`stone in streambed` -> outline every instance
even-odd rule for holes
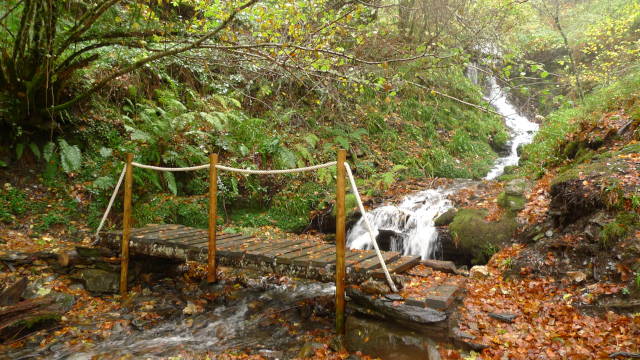
[[[322,344],[314,342],[308,342],[303,345],[303,346],[298,353],[298,358],[307,358],[311,357],[315,355],[315,351],[324,347]]]
[[[388,285],[379,281],[374,280],[371,278],[366,281],[360,285],[361,288],[365,293],[373,295],[386,294],[390,292]]]
[[[502,192],[497,198],[498,205],[504,209],[508,211],[514,212],[518,212],[524,209],[526,202],[526,200],[523,195],[511,195],[506,192]]]
[[[456,208],[451,208],[441,215],[437,217],[434,221],[434,225],[439,227],[440,226],[446,226],[450,224],[453,220],[457,212]]]
[[[489,222],[484,219],[486,215],[486,211],[477,209],[463,209],[458,211],[453,221],[449,226],[452,239],[458,250],[458,252],[472,259],[473,264],[486,263],[493,253],[509,241],[517,228],[517,223],[513,214],[507,214],[498,221]]]
[[[421,260],[422,264],[436,270],[447,273],[456,273],[457,269],[455,264],[451,261],[447,261],[430,259],[425,259],[427,260]]]
[[[489,316],[503,322],[509,323],[513,323],[517,316],[516,314],[502,313],[488,313]]]
[[[119,289],[119,274],[99,269],[92,269],[88,268],[86,269],[82,269],[71,275],[71,277],[78,280],[82,281],[86,290],[91,292],[102,293],[117,293]]]
[[[470,272],[470,277],[476,279],[482,279],[488,277],[490,274],[488,270],[488,267],[483,265],[476,265],[471,268],[469,274]]]

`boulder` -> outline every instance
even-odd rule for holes
[[[526,202],[526,200],[523,195],[510,195],[505,191],[500,194],[497,199],[498,204],[504,209],[510,212],[518,212],[524,209]]]
[[[518,178],[507,182],[504,187],[504,191],[506,195],[515,196],[522,196],[529,189],[529,185],[525,179]]]
[[[86,290],[91,292],[102,293],[117,293],[119,289],[119,274],[99,269],[92,269],[88,268],[86,269],[82,269],[71,275],[72,278],[82,281]]]
[[[441,215],[437,217],[434,221],[434,225],[437,226],[446,226],[450,224],[453,220],[457,212],[456,208],[451,208]]]
[[[322,344],[314,342],[306,342],[302,347],[298,353],[298,358],[309,358],[314,356],[316,350],[324,348]]]
[[[445,312],[427,308],[403,304],[395,304],[385,299],[375,298],[365,294],[361,291],[352,287],[348,287],[347,293],[354,302],[374,311],[386,318],[397,320],[401,320],[412,323],[425,325],[445,322],[447,316]]]
[[[482,279],[488,277],[490,274],[488,270],[487,266],[483,265],[475,265],[477,266],[473,266],[470,270],[470,277],[474,278],[475,279]]]
[[[372,280],[374,279],[370,278],[360,285],[362,291],[368,294],[375,295],[386,294],[390,292],[388,285],[380,281]]]
[[[484,220],[486,214],[486,210],[470,209],[461,209],[456,215],[449,227],[453,243],[455,244],[460,252],[471,258],[472,263],[479,264],[486,263],[493,254],[509,241],[517,228],[517,223],[513,214],[506,214],[500,221],[490,222]]]

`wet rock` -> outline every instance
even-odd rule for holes
[[[428,260],[421,260],[421,263],[426,266],[431,267],[432,269],[447,273],[455,273],[457,269],[455,264],[451,261],[447,261],[427,259]]]
[[[427,350],[428,360],[440,360],[441,358],[440,354],[436,345],[432,340],[429,340],[427,344]]]
[[[442,322],[447,318],[446,313],[433,309],[403,304],[395,305],[391,302],[369,296],[356,288],[350,287],[347,292],[354,302],[358,303],[366,308],[373,309],[381,315],[393,319],[397,319],[419,324],[432,324]]]
[[[77,279],[83,282],[85,289],[91,292],[102,293],[117,293],[119,288],[119,275],[115,273],[99,269],[83,269],[71,275],[72,278]]]
[[[520,178],[518,179],[514,179],[509,181],[505,184],[504,191],[506,195],[515,196],[522,196],[528,189],[528,184],[526,180]]]
[[[403,297],[397,294],[393,293],[391,294],[384,295],[386,296],[384,297],[390,301],[403,301],[404,299]]]
[[[493,313],[491,312],[487,314],[489,315],[489,316],[503,322],[509,323],[513,323],[515,319],[517,316],[516,314],[502,313]]]
[[[475,279],[482,279],[488,277],[490,274],[488,270],[487,266],[481,265],[476,265],[471,268],[469,274],[470,272],[470,277],[474,278]]]
[[[315,351],[324,347],[322,344],[314,342],[306,342],[302,347],[298,353],[298,358],[307,358],[311,357],[315,355]]]
[[[78,291],[79,290],[85,290],[84,285],[80,283],[73,283],[75,284],[71,284],[69,287],[70,290]]]
[[[259,355],[260,355],[268,359],[281,359],[284,357],[284,353],[282,351],[265,349],[262,349],[258,351]]]
[[[188,301],[187,305],[182,309],[183,314],[189,315],[196,314],[200,313],[204,311],[204,308],[190,301]]]
[[[361,284],[361,290],[368,294],[375,295],[386,294],[390,292],[388,285],[380,281],[374,280],[371,278]]]
[[[501,193],[497,198],[498,205],[504,209],[508,211],[514,212],[518,212],[524,209],[526,202],[526,198],[522,195],[511,195],[506,192]]]
[[[513,215],[506,214],[503,218],[498,221],[490,222],[485,221],[486,211],[475,209],[463,209],[458,212],[449,227],[453,243],[457,246],[459,253],[463,256],[471,258],[473,263],[486,263],[490,257],[497,250],[511,239],[517,227],[516,219]]]
[[[450,224],[453,220],[457,212],[456,208],[451,208],[441,215],[437,217],[434,221],[434,225],[437,226],[446,226]]]
[[[53,297],[55,302],[55,306],[60,313],[64,313],[68,312],[72,308],[75,303],[75,298],[73,295],[65,293],[55,291],[51,291],[49,295]]]

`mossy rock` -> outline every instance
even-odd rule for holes
[[[516,178],[511,180],[506,183],[504,188],[507,195],[518,196],[522,196],[528,190],[529,186],[528,182],[524,179],[520,178]]]
[[[486,210],[468,209],[463,209],[458,211],[453,221],[449,226],[450,231],[454,242],[460,251],[470,255],[473,263],[486,263],[493,254],[511,238],[517,227],[516,221],[514,215],[506,215],[498,221],[494,222],[488,222],[484,220],[486,214]]]
[[[451,208],[441,215],[437,217],[434,221],[434,225],[437,226],[445,226],[450,224],[453,220],[457,212],[456,208]]]
[[[498,205],[504,209],[511,212],[518,212],[524,209],[526,201],[523,195],[511,195],[506,192],[502,192],[497,199]]]

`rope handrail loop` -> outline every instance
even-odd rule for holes
[[[376,252],[379,261],[385,274],[386,279],[393,292],[398,291],[392,279],[373,233],[373,231],[356,185],[352,170],[348,163],[345,160],[344,165],[351,187],[353,193],[355,197],[360,211],[363,217],[372,243]],[[216,165],[217,169],[244,174],[286,174],[316,170],[337,165],[337,161],[333,161],[326,163],[299,168],[272,170],[241,169],[220,165]],[[121,173],[118,181],[110,198],[108,205],[95,234],[96,239],[93,244],[99,242],[99,234],[113,205],[116,196],[122,184],[126,171],[126,166],[124,166]],[[155,166],[132,162],[131,165],[139,168],[161,171],[177,172],[184,171],[194,171],[210,168],[209,164],[187,167],[174,168]]]
[[[263,170],[259,169],[247,169],[237,168],[220,165],[216,165],[217,169],[233,172],[247,174],[285,174],[309,171],[335,166],[337,161],[327,162],[327,163],[298,168],[284,169],[267,169]],[[137,162],[133,162],[132,165],[139,168],[161,171],[175,172],[186,171],[193,171],[205,169],[208,169],[210,165],[206,164],[188,167],[180,167],[176,168],[155,166],[143,164]]]

